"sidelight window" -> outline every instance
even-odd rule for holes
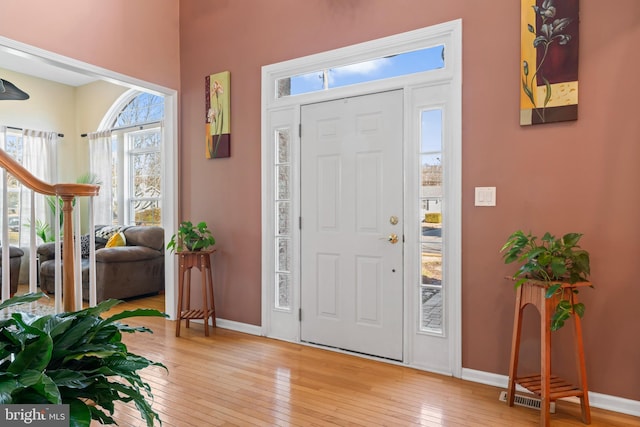
[[[420,303],[420,331],[443,334],[443,314],[444,300],[442,269],[443,264],[442,259],[442,237],[443,233],[442,212],[443,189],[442,109],[433,109],[421,112],[420,139],[420,173],[419,177],[420,199],[419,203],[421,208],[420,225],[421,234],[420,255],[421,278],[419,299]]]

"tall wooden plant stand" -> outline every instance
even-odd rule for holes
[[[551,298],[545,298],[546,287],[544,282],[529,281],[524,283],[517,289],[516,298],[514,323],[507,395],[507,402],[509,406],[514,406],[515,388],[517,383],[541,399],[541,412],[540,425],[546,427],[550,426],[550,402],[560,398],[575,396],[580,398],[582,421],[586,424],[590,424],[591,420],[583,345],[581,319],[576,315],[572,316],[575,329],[575,350],[578,368],[579,385],[573,385],[562,379],[551,374],[551,321],[558,299],[557,295]],[[540,328],[541,340],[541,372],[537,374],[518,377],[517,373],[523,309],[528,304],[532,304],[539,310],[541,322]],[[580,287],[591,286],[591,282],[580,282],[571,284],[567,283],[562,284],[562,290],[566,298],[570,298],[572,304],[577,303],[577,296],[573,291]]]
[[[190,251],[177,252],[179,263],[179,289],[177,313],[176,336],[180,337],[180,326],[182,320],[186,320],[185,325],[188,329],[190,320],[197,319],[203,319],[205,336],[209,336],[209,318],[211,318],[213,327],[216,327],[214,294],[213,289],[211,265],[210,256],[217,250]],[[202,277],[202,309],[190,309],[191,289],[191,270],[194,266],[201,271]],[[186,289],[186,298],[183,299],[185,287]]]

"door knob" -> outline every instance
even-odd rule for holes
[[[396,244],[398,242],[398,238],[397,234],[393,233],[389,235],[387,240],[392,244]]]

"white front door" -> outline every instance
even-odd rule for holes
[[[301,106],[301,340],[309,342],[396,360],[403,360],[403,104],[403,92],[398,90]]]

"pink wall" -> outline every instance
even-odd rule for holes
[[[260,325],[260,78],[261,66],[459,18],[463,19],[463,354],[463,367],[507,375],[513,314],[514,294],[510,284],[502,278],[514,269],[503,265],[498,250],[509,233],[520,228],[538,233],[584,232],[583,247],[591,251],[595,288],[581,293],[587,308],[584,324],[589,381],[593,391],[640,400],[640,386],[629,378],[640,378],[640,342],[636,338],[640,320],[633,314],[640,300],[640,287],[633,284],[636,253],[640,252],[640,167],[640,123],[633,112],[637,103],[633,84],[640,64],[636,51],[640,38],[640,1],[620,0],[612,7],[602,2],[582,1],[580,53],[580,109],[578,122],[523,128],[519,126],[519,2],[505,0],[491,3],[456,0],[445,2],[418,0],[383,0],[275,0],[267,2],[221,0],[213,2],[181,2],[181,45],[183,157],[182,205],[185,216],[209,221],[214,225],[222,253],[215,263],[222,269],[216,291],[220,317]],[[203,154],[203,76],[228,69],[232,77],[232,158],[207,162]],[[523,369],[534,364],[538,353],[535,322],[528,321],[523,346]],[[473,207],[474,186],[497,186],[498,206],[494,208]],[[555,357],[555,369],[571,377],[573,358]],[[563,330],[553,344],[561,357],[572,351],[560,338],[571,336]]]
[[[3,23],[0,27],[0,35],[18,41],[133,77],[174,89],[179,89],[180,68],[179,41],[179,3],[174,0],[110,0],[106,2],[98,0],[58,0],[54,2],[47,0],[2,0]]]
[[[636,94],[634,84],[640,64],[637,48],[640,41],[640,1],[618,0],[613,7],[605,2],[582,0],[580,54],[580,110],[577,122],[523,128],[519,127],[519,2],[508,0],[491,2],[417,0],[379,0],[273,0],[265,3],[249,0],[181,1],[179,37],[177,2],[170,0],[111,0],[107,11],[94,7],[98,2],[62,0],[53,9],[46,0],[4,2],[2,35],[142,79],[181,90],[181,217],[210,222],[220,243],[216,261],[216,299],[219,318],[260,325],[260,68],[264,65],[456,19],[463,19],[463,367],[507,375],[514,302],[512,287],[502,278],[514,269],[502,264],[498,250],[508,234],[519,228],[539,233],[584,232],[583,246],[592,253],[592,279],[597,287],[580,293],[588,308],[583,324],[590,390],[640,401],[640,342],[636,336],[640,321],[634,314],[640,298],[640,287],[634,284],[636,255],[640,250],[639,143],[640,121],[635,118]],[[204,76],[228,69],[232,77],[232,158],[216,160],[204,160]],[[572,371],[571,347],[561,341],[571,335],[565,330],[553,336],[557,355],[554,367],[561,375]],[[499,206],[492,208],[473,207],[474,186],[497,186]],[[523,349],[524,366],[533,366],[538,349],[534,322],[527,321]]]

